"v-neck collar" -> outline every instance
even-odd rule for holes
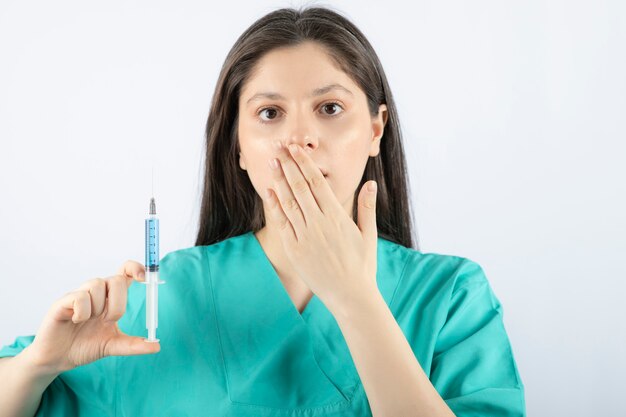
[[[302,321],[307,321],[315,309],[316,304],[320,302],[316,294],[313,293],[312,297],[307,303],[301,314],[298,309],[297,309],[278,274],[259,241],[252,231],[245,234],[248,235],[251,242],[251,249],[255,251],[256,256],[263,260],[261,263],[264,270],[260,275],[267,276],[270,280],[273,287],[277,287],[277,293],[279,293],[281,298],[280,302],[290,305],[293,314],[297,315]]]
[[[278,293],[281,293],[281,303],[286,300],[295,314],[304,320],[308,320],[319,305],[324,303],[314,294],[305,307],[302,313],[300,313],[286,290],[275,269],[253,231],[250,231],[240,236],[249,241],[249,248],[254,252],[255,258],[261,260],[261,267],[263,267],[263,275],[269,277],[274,287],[277,284],[279,288]],[[382,296],[389,306],[391,301],[399,276],[394,278],[381,276],[380,271],[386,269],[390,260],[386,259],[390,252],[394,252],[404,247],[380,237],[377,237],[377,270],[376,277],[377,285]]]
[[[345,363],[351,360],[346,346],[338,348],[344,353],[333,353],[325,341],[320,338],[320,327],[333,318],[317,297],[313,296],[302,313],[299,313],[255,236],[250,232],[207,247],[209,251],[209,270],[220,346],[225,368],[230,401],[235,405],[250,404],[289,409],[348,404],[345,392],[347,386],[351,391],[356,387],[358,376],[351,366],[346,368]],[[342,342],[340,330],[336,328],[331,339]]]
[[[230,399],[233,404],[250,404],[287,409],[335,405],[339,407],[347,406],[361,384],[348,347],[335,318],[318,297],[314,294],[301,314],[294,304],[255,235],[251,231],[208,247],[210,279],[218,333],[228,384]],[[377,284],[382,296],[389,305],[396,287],[402,276],[407,254],[398,252],[402,247],[379,237],[377,253]]]

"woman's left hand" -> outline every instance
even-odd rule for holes
[[[376,181],[369,181],[361,188],[358,198],[358,226],[343,208],[320,170],[299,144],[292,144],[287,151],[278,140],[274,145],[278,155],[276,168],[272,169],[276,193],[267,188],[266,202],[271,216],[267,221],[272,223],[279,232],[285,252],[299,276],[330,310],[378,291],[376,280],[377,262],[376,188],[370,192],[368,185],[376,186]]]

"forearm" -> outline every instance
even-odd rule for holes
[[[44,391],[58,374],[45,372],[37,367],[31,357],[28,347],[15,357],[4,358],[0,358],[0,381],[2,381],[2,390],[0,390],[0,417],[30,417],[34,416],[39,406]]]
[[[376,291],[350,303],[344,303],[339,307],[331,310],[345,338],[365,391],[374,417],[455,416],[435,389],[419,364],[408,342],[380,293]]]

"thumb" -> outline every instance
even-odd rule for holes
[[[376,211],[377,189],[377,185],[376,181],[368,181],[362,187],[358,197],[358,211],[357,216],[358,226],[362,233],[364,239],[370,242],[373,241],[375,242],[377,237]]]
[[[160,351],[160,343],[148,342],[143,337],[130,336],[122,333],[115,336],[108,341],[105,346],[104,353],[105,356],[123,356],[147,354],[156,353]]]

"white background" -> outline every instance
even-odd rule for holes
[[[623,415],[626,334],[624,320],[626,205],[626,29],[624,1],[371,1],[330,2],[361,28],[380,56],[398,106],[403,130],[421,251],[465,256],[481,264],[504,308],[504,317],[525,388],[529,416],[612,416]],[[151,169],[155,168],[154,188],[161,220],[161,254],[194,245],[199,209],[204,127],[217,76],[226,55],[238,36],[256,19],[278,7],[302,4],[276,1],[191,2],[187,1],[27,2],[1,0],[0,15],[0,345],[11,343],[17,335],[34,334],[50,303],[90,278],[111,276],[127,258],[143,262],[143,221],[151,194]]]

